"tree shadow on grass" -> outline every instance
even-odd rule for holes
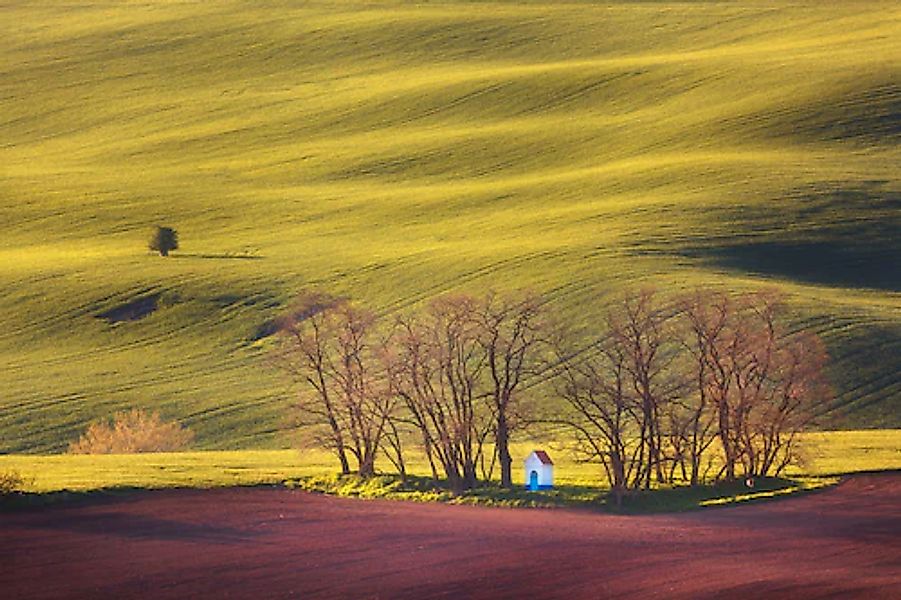
[[[197,259],[220,260],[263,260],[265,257],[257,255],[230,253],[180,253],[176,254],[171,254],[168,258],[181,259]]]
[[[794,481],[778,477],[756,478],[751,489],[744,481],[721,482],[696,486],[676,486],[667,488],[633,491],[626,495],[621,506],[617,508],[611,500],[606,507],[609,511],[628,514],[678,512],[718,505],[733,505],[746,495],[750,501],[773,497],[772,492],[786,492],[799,485]]]
[[[628,492],[619,507],[611,497],[609,489],[598,486],[565,484],[547,490],[531,491],[519,485],[509,490],[494,482],[455,494],[444,481],[436,482],[429,477],[409,476],[404,480],[395,475],[380,475],[367,478],[349,475],[302,479],[288,485],[314,492],[349,497],[441,502],[457,504],[530,508],[566,508],[622,514],[643,514],[679,512],[750,501],[760,501],[803,491],[796,481],[776,477],[758,478],[750,489],[744,481],[722,482],[692,487],[685,485]]]

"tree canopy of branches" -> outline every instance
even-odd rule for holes
[[[502,486],[512,487],[511,437],[523,424],[540,422],[565,430],[583,459],[601,464],[619,500],[626,492],[680,479],[695,484],[713,479],[778,475],[797,457],[798,436],[830,394],[823,373],[827,358],[822,342],[814,334],[785,329],[785,306],[771,293],[732,295],[701,288],[692,293],[664,299],[651,290],[631,291],[609,307],[603,328],[575,331],[560,324],[552,325],[541,297],[530,293],[447,294],[386,321],[346,300],[312,292],[301,295],[280,322],[282,343],[278,360],[299,382],[299,419],[320,446],[333,450],[344,473],[373,474],[380,451],[405,475],[404,449],[412,443],[422,448],[435,479],[444,478],[456,490],[466,490],[491,477],[497,463]],[[538,404],[537,390],[554,398]]]
[[[500,465],[501,483],[502,487],[512,487],[512,459],[509,448],[510,436],[523,414],[517,414],[526,409],[522,402],[518,402],[518,392],[524,379],[535,376],[543,363],[542,358],[547,343],[548,323],[542,307],[541,298],[534,294],[504,295],[489,293],[476,307],[474,313],[489,377],[488,392],[494,417],[495,441],[497,455]]]
[[[364,476],[374,474],[376,458],[382,442],[388,417],[395,403],[380,377],[380,344],[376,338],[374,314],[345,300],[314,293],[307,293],[298,297],[288,314],[281,319],[280,330],[284,341],[279,358],[280,364],[294,375],[300,385],[299,404],[301,424],[313,427],[315,441],[333,451],[340,462],[342,473],[350,473],[350,457],[354,459],[358,473]]]
[[[457,490],[473,487],[477,480],[477,464],[482,455],[485,440],[491,430],[491,423],[482,405],[480,385],[487,364],[479,342],[479,333],[474,318],[475,300],[463,295],[441,297],[430,303],[423,314],[399,317],[393,340],[394,348],[387,365],[393,392],[403,400],[415,425],[421,434],[423,446],[430,462],[438,461],[450,485]]]
[[[816,335],[806,331],[789,332],[780,323],[779,315],[785,310],[779,298],[771,293],[759,293],[733,298],[721,293],[707,291],[696,293],[683,300],[682,310],[687,322],[696,381],[694,394],[698,418],[702,419],[705,411],[716,418],[715,433],[722,449],[723,473],[727,479],[734,479],[739,469],[747,476],[781,473],[794,457],[797,435],[816,413],[817,406],[829,397],[830,391],[824,375],[827,357],[824,345]],[[698,427],[703,448],[707,425]]]
[[[347,455],[365,458],[358,471],[364,474],[373,472],[376,452],[380,446],[402,474],[404,470],[403,431],[411,431],[426,455],[435,478],[441,474],[455,490],[468,489],[489,476],[495,457],[500,459],[502,484],[512,486],[510,435],[522,418],[518,411],[524,404],[518,391],[524,379],[534,372],[544,325],[539,297],[529,294],[488,294],[480,298],[464,294],[447,294],[434,299],[421,309],[396,317],[384,339],[378,337],[375,316],[344,301],[317,294],[304,294],[281,321],[283,340],[279,361],[302,383],[301,412],[305,423],[318,432],[316,442],[335,451],[344,473],[351,471]],[[485,455],[488,442],[494,442],[489,456]]]
[[[555,379],[556,392],[566,409],[548,420],[564,426],[574,434],[579,452],[602,465],[618,498],[627,490],[651,487],[652,481],[672,483],[678,471],[682,479],[698,485],[718,466],[714,479],[779,475],[796,457],[798,434],[809,423],[830,393],[823,372],[827,358],[823,343],[811,332],[789,332],[780,322],[785,307],[773,293],[760,293],[737,296],[701,289],[665,304],[649,289],[628,294],[608,312],[606,332],[597,332],[596,342],[573,357],[573,334],[558,333],[553,344],[558,360]]]

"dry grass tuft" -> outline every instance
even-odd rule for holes
[[[12,470],[8,471],[0,472],[0,496],[8,495],[21,490],[26,483],[26,479],[17,471]]]
[[[69,454],[124,454],[146,452],[166,452],[184,450],[193,440],[193,432],[174,421],[163,421],[158,412],[148,413],[136,408],[129,411],[117,412],[110,421],[102,420],[91,424],[82,436],[69,446]]]

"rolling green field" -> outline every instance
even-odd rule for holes
[[[122,1],[44,2],[0,1],[0,291],[0,452],[43,453],[62,451],[90,420],[130,406],[156,409],[194,429],[199,449],[277,449],[292,444],[290,385],[267,363],[266,323],[302,288],[312,286],[359,299],[387,315],[449,290],[529,287],[546,294],[555,313],[586,326],[599,324],[607,303],[625,286],[649,284],[670,292],[705,283],[737,290],[771,286],[787,294],[798,325],[816,330],[828,342],[836,400],[821,425],[844,428],[901,427],[901,8],[896,2],[455,2]],[[176,227],[183,248],[166,260],[147,252],[146,240],[155,223]],[[152,311],[141,319],[112,322],[99,316],[135,302]]]

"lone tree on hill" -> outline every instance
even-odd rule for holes
[[[148,244],[149,249],[158,252],[162,256],[168,256],[170,251],[178,249],[178,235],[175,229],[169,227],[157,226],[152,235]]]

